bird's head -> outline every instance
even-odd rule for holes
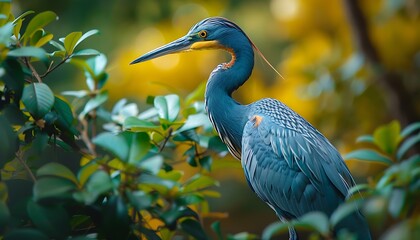
[[[149,52],[131,62],[131,64],[142,62],[169,54],[193,50],[214,49],[222,49],[230,52],[234,60],[235,54],[233,50],[235,45],[239,46],[244,43],[254,47],[252,43],[242,30],[234,23],[222,17],[211,17],[213,18],[208,18],[201,21],[191,28],[186,35],[174,41]]]

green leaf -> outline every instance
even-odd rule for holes
[[[405,154],[417,144],[420,142],[420,134],[418,134],[416,135],[411,137],[407,139],[401,144],[396,153],[397,159],[401,161]]]
[[[82,35],[77,42],[75,46],[76,47],[83,41],[89,37],[91,36],[99,33],[99,30],[95,29],[91,30]]]
[[[78,181],[76,177],[70,169],[69,169],[65,166],[61,164],[53,162],[44,165],[40,168],[38,169],[37,173],[37,177],[49,176],[60,177],[68,180],[71,181],[77,185]]]
[[[89,95],[89,92],[86,90],[80,90],[78,91],[65,91],[61,92],[61,94],[67,96],[71,96],[79,98],[81,98]]]
[[[201,224],[197,221],[193,219],[187,219],[183,221],[182,221],[180,225],[182,230],[186,232],[188,234],[196,239],[204,239],[202,240],[208,239],[207,235],[205,233]]]
[[[366,143],[374,143],[374,139],[372,135],[365,135],[358,137],[356,140],[357,143],[365,142]]]
[[[100,54],[100,52],[94,49],[84,49],[73,53],[72,57],[79,56],[96,56]]]
[[[127,197],[130,202],[135,208],[138,211],[149,208],[153,203],[154,200],[152,194],[149,194],[142,191],[126,191],[126,193]]]
[[[0,204],[0,228],[2,229],[9,223],[11,215],[10,216],[10,212],[8,206],[7,206],[5,201],[1,201]]]
[[[56,112],[58,115],[57,125],[66,129],[70,131],[75,135],[77,134],[77,131],[73,131],[72,125],[74,120],[73,113],[68,103],[61,99],[57,97],[55,97],[54,105],[53,108]]]
[[[128,131],[137,132],[146,132],[158,129],[161,127],[156,125],[155,125],[151,122],[139,119],[136,117],[127,117],[124,122],[123,125],[123,129]]]
[[[7,240],[20,240],[24,239],[39,240],[49,240],[50,238],[40,231],[36,229],[26,228],[19,228],[21,229],[16,229],[11,231],[6,234],[5,233],[4,239]]]
[[[37,30],[41,29],[53,21],[57,19],[58,19],[56,14],[54,12],[50,11],[47,11],[40,13],[33,17],[29,23],[25,31],[24,36],[26,42]]]
[[[72,32],[65,37],[64,42],[64,46],[66,51],[68,55],[71,55],[73,52],[77,44],[77,43],[81,37],[82,36],[82,32]]]
[[[209,172],[211,171],[212,160],[211,156],[206,156],[204,157],[199,159],[199,162],[202,167]]]
[[[47,33],[47,34],[41,37],[34,45],[36,47],[40,47],[44,45],[50,41],[51,39],[52,41],[53,35],[54,34]]]
[[[211,129],[212,127],[207,115],[206,115],[203,113],[199,113],[197,114],[189,115],[184,125],[176,131],[174,132],[177,133],[193,129],[199,127],[203,127],[206,129]]]
[[[14,91],[15,95],[15,101],[19,101],[22,95],[25,80],[24,79],[24,75],[23,70],[20,63],[19,63],[17,59],[11,58],[7,58],[1,65],[4,69],[6,74],[1,77],[3,81],[7,86],[10,89]]]
[[[220,223],[219,221],[215,221],[217,222],[213,222],[211,225],[211,228],[216,234],[218,240],[222,240],[224,239],[223,235],[221,231]]]
[[[42,83],[33,83],[26,86],[23,91],[22,97],[22,101],[28,111],[37,119],[44,117],[46,113],[50,111],[54,104],[54,96],[51,90],[46,84]]]
[[[29,47],[23,47],[19,48],[9,51],[7,55],[11,57],[34,57],[43,61],[47,61],[47,54],[44,49],[36,47],[31,47],[33,46]]]
[[[407,196],[408,195],[406,190],[404,189],[402,189],[396,188],[392,190],[389,200],[388,206],[388,210],[391,216],[395,218],[397,218],[401,216],[404,208]]]
[[[31,220],[35,225],[38,228],[52,238],[57,239],[63,239],[70,233],[70,229],[69,218],[66,210],[62,206],[56,205],[49,205],[47,206],[41,205],[30,200],[27,205],[27,211],[29,216]]]
[[[127,239],[130,231],[130,219],[128,215],[128,211],[127,206],[121,196],[117,196],[113,195],[115,196],[110,196],[108,200],[104,205],[101,212],[102,214],[102,219],[101,223],[99,227],[99,234],[98,239]]]
[[[417,122],[413,123],[409,125],[402,130],[401,135],[402,138],[406,138],[408,136],[412,134],[416,131],[420,130],[420,122]]]
[[[14,158],[19,146],[19,142],[18,137],[11,127],[11,125],[4,115],[0,115],[0,166],[2,169],[5,163],[6,165],[6,163]]]
[[[53,40],[52,39],[49,43],[56,48],[61,51],[65,51],[65,50],[64,46],[60,43]]]
[[[359,150],[353,151],[343,156],[344,160],[356,159],[359,160],[373,162],[380,163],[388,165],[392,165],[393,161],[387,157],[382,155],[377,152],[373,150],[367,149],[363,149]]]
[[[162,166],[163,162],[163,157],[159,155],[157,155],[146,159],[139,162],[138,167],[155,175],[158,173]]]
[[[90,99],[86,104],[83,110],[79,115],[79,119],[83,119],[88,113],[97,108],[108,100],[108,91],[102,91],[93,98]]]
[[[33,196],[35,201],[41,201],[55,199],[62,200],[67,199],[71,199],[73,192],[77,190],[77,186],[73,182],[63,178],[51,177],[45,177],[38,179],[35,183],[33,192]]]
[[[160,118],[165,119],[171,122],[175,121],[179,113],[180,108],[180,104],[179,97],[174,94],[170,94],[172,95],[163,96],[159,96],[155,97],[154,101],[154,105],[158,112]]]
[[[278,235],[276,234],[287,233],[288,231],[288,229],[290,225],[290,223],[284,222],[276,222],[267,226],[264,230],[262,234],[262,239],[267,240],[271,239],[272,237],[273,236]]]
[[[110,133],[106,132],[102,133],[92,140],[94,143],[99,146],[111,153],[122,161],[130,163],[136,163],[140,161],[145,155],[151,147],[149,140],[149,136],[145,133],[140,133],[124,132],[117,135]]]
[[[358,211],[362,205],[363,202],[361,201],[349,201],[342,204],[331,214],[330,219],[331,224],[333,227],[335,226],[341,221],[348,216],[354,212]]]
[[[13,28],[14,28],[13,24],[9,22],[9,23],[6,24],[0,27],[0,45],[5,46],[3,47],[7,47],[10,45],[11,41],[11,37],[13,33]]]
[[[14,19],[12,23],[15,25],[17,22],[18,21],[29,15],[34,13],[34,11],[30,10],[28,11],[27,11],[23,13]]]
[[[386,153],[391,154],[395,153],[396,150],[401,139],[400,134],[401,129],[400,125],[398,121],[392,121],[390,124],[382,126],[375,130],[373,136],[375,144],[377,144],[381,150],[382,150]]]
[[[125,137],[121,133],[117,135],[107,132],[105,132],[100,134],[93,139],[93,143],[100,147],[109,152],[118,158],[124,161],[127,161],[129,152],[129,146],[127,142]]]
[[[218,184],[218,182],[212,178],[207,176],[203,176],[203,175],[198,174],[194,176],[185,183],[184,184],[184,193],[197,191],[213,186],[217,186]]]
[[[301,217],[297,220],[294,221],[293,225],[297,227],[301,227],[308,228],[315,230],[325,236],[329,234],[330,230],[329,225],[329,221],[327,215],[324,213],[314,211],[316,212],[311,212],[307,213]]]
[[[114,183],[113,185],[112,180],[108,173],[102,170],[99,170],[92,174],[87,182],[85,186],[86,191],[96,196],[95,198],[98,196],[111,190],[114,188]]]
[[[79,182],[81,186],[84,186],[86,182],[87,182],[94,172],[95,172],[99,169],[99,165],[94,161],[92,161],[82,166],[77,175]]]

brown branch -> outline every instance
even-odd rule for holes
[[[40,76],[40,78],[44,78],[45,77],[57,68],[66,62],[71,56],[70,54],[69,56],[67,56],[60,62],[56,65],[52,66],[53,62],[51,62],[51,63],[47,70],[44,74]]]
[[[36,182],[36,178],[35,176],[25,161],[22,156],[23,153],[20,148],[16,153],[16,157],[20,163],[24,166],[25,169],[28,173],[33,182]]]
[[[30,59],[26,57],[25,56],[24,61],[26,65],[31,71],[33,76],[36,78],[39,83],[42,83],[42,80],[35,68],[33,67],[29,60]]]
[[[376,81],[385,91],[388,108],[389,112],[393,115],[393,117],[398,119],[405,125],[418,120],[420,117],[416,112],[412,96],[404,84],[401,75],[387,70],[381,60],[377,50],[374,45],[368,33],[368,25],[365,17],[362,12],[358,0],[343,0],[343,2],[349,23],[352,30],[355,43],[368,62],[372,64],[377,76]]]
[[[95,151],[95,146],[91,140],[88,134],[88,123],[86,119],[81,119],[80,122],[83,128],[84,129],[81,129],[80,134],[83,141],[87,147],[90,154],[91,154],[95,157],[97,156],[96,149]]]

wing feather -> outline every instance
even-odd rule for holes
[[[242,163],[248,182],[259,197],[275,209],[278,215],[287,219],[301,216],[307,212],[317,210],[330,213],[345,199],[349,187],[353,184],[351,176],[340,155],[322,135],[312,134],[305,134],[280,124],[276,120],[269,116],[261,114],[262,120],[257,126],[251,119],[245,126],[242,141]]]

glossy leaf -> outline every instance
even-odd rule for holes
[[[208,238],[203,229],[201,225],[198,221],[191,219],[187,219],[183,221],[182,221],[180,225],[181,225],[181,229],[196,239],[204,239],[202,240],[208,239]]]
[[[77,91],[64,91],[60,94],[68,96],[73,96],[79,98],[81,98],[89,95],[89,92],[86,90],[81,90]]]
[[[416,135],[411,137],[405,140],[400,146],[397,151],[396,155],[398,160],[402,160],[402,159],[407,153],[410,149],[412,149],[415,145],[420,143],[420,134],[418,134]]]
[[[123,127],[124,130],[135,132],[147,132],[153,130],[159,129],[161,127],[156,125],[155,125],[152,123],[151,122],[139,119],[136,117],[127,117],[124,122]]]
[[[109,191],[113,189],[114,185],[108,173],[104,172],[106,171],[97,171],[91,175],[85,186],[86,191],[96,196],[98,196]]]
[[[6,24],[0,27],[0,45],[3,46],[9,46],[11,41],[11,36],[13,32],[13,24],[9,22],[9,23]]]
[[[43,61],[46,61],[47,59],[47,54],[44,49],[35,47],[23,47],[19,48],[9,51],[7,55],[11,57],[34,57]]]
[[[138,211],[149,208],[153,203],[154,200],[151,194],[146,193],[142,191],[127,191],[126,193],[129,201],[135,208]]]
[[[207,188],[213,186],[217,186],[218,184],[218,182],[211,178],[207,176],[197,174],[186,182],[184,185],[184,192],[191,192],[196,191]]]
[[[50,111],[54,104],[54,96],[51,90],[46,84],[42,83],[33,83],[26,86],[23,91],[22,97],[22,101],[26,108],[36,119],[41,118],[48,112]]]
[[[30,218],[33,223],[41,230],[45,233],[52,238],[58,239],[62,239],[66,237],[70,233],[70,229],[69,218],[66,210],[62,206],[58,205],[46,205],[46,206],[36,203],[30,200],[27,205],[27,211]]]
[[[179,113],[180,107],[179,97],[174,94],[170,94],[172,95],[163,96],[159,96],[155,97],[154,101],[154,105],[158,112],[160,118],[165,119],[171,122],[172,122],[176,120]]]
[[[212,127],[207,115],[206,115],[203,113],[199,113],[197,114],[189,115],[184,125],[175,132],[177,133],[193,129],[201,126],[205,128],[206,129],[211,129]]]
[[[365,135],[358,137],[356,140],[357,143],[363,142],[370,143],[374,143],[374,139],[372,135]]]
[[[356,211],[358,211],[362,205],[363,202],[361,201],[350,201],[343,204],[342,204],[332,213],[330,217],[330,221],[332,226],[335,226],[341,221],[348,216]]]
[[[270,239],[277,234],[286,233],[288,232],[288,228],[290,224],[291,223],[281,222],[276,222],[267,226],[264,230],[262,234],[262,239]]]
[[[86,39],[91,36],[99,33],[99,30],[95,29],[91,30],[83,34],[76,43],[75,46],[76,47],[82,42]]]
[[[104,205],[102,209],[102,213],[103,215],[100,226],[99,239],[128,239],[129,232],[130,228],[128,212],[127,206],[121,196],[111,196],[108,200]]]
[[[311,212],[307,213],[294,222],[294,226],[299,227],[309,228],[315,230],[325,236],[329,235],[329,220],[326,214],[321,212],[318,212],[314,211],[316,212]]]
[[[141,161],[139,163],[137,166],[141,169],[149,172],[153,174],[157,174],[161,168],[163,163],[163,157],[158,155],[151,157]]]
[[[390,124],[382,126],[375,130],[375,131],[373,135],[374,141],[385,153],[392,154],[396,151],[398,145],[401,139],[400,134],[401,128],[399,122],[395,121],[394,121],[390,123]]]
[[[10,211],[5,201],[0,201],[0,229],[1,229],[9,223],[11,215]]]
[[[11,127],[11,125],[7,119],[2,115],[0,115],[0,167],[3,167],[5,163],[11,160],[15,157],[15,154],[18,149],[19,145],[18,137]]]
[[[82,32],[72,32],[65,37],[64,42],[64,47],[68,55],[71,55],[73,52],[78,42],[82,35]]]
[[[88,113],[94,110],[100,106],[108,100],[108,91],[102,91],[93,98],[90,99],[86,104],[83,110],[79,115],[79,119],[83,119]]]
[[[98,136],[93,139],[93,143],[97,145],[107,151],[111,153],[115,156],[122,160],[127,160],[128,158],[129,150],[129,146],[127,143],[126,138],[122,136],[122,134],[115,135],[115,134],[114,134],[106,132],[99,134]]]
[[[407,137],[417,131],[420,131],[420,122],[416,122],[414,123],[413,123],[404,128],[401,133],[401,137],[405,138],[406,137]]]
[[[100,54],[100,52],[94,49],[85,49],[75,52],[74,51],[72,57],[79,56],[96,56]]]
[[[363,149],[359,150],[356,150],[347,154],[343,156],[344,160],[356,159],[358,160],[367,161],[385,164],[388,165],[392,165],[393,161],[385,156],[384,156],[373,150],[367,149]]]
[[[38,170],[36,174],[38,178],[39,177],[49,176],[60,177],[68,180],[71,181],[77,185],[78,181],[76,177],[70,169],[61,164],[53,162],[51,162],[44,165],[40,168]]]
[[[54,12],[50,11],[45,11],[34,16],[29,23],[26,29],[24,34],[24,38],[27,40],[29,38],[38,30],[44,27],[53,21],[57,19],[57,15]]]
[[[20,20],[29,15],[34,13],[34,11],[30,10],[28,11],[27,11],[23,13],[14,19],[12,23],[15,24],[16,24],[16,22]]]
[[[39,179],[38,179],[34,186],[33,196],[35,201],[41,201],[53,199],[69,199],[72,197],[72,193],[77,190],[77,186],[73,182],[63,178],[51,177],[44,177]]]

